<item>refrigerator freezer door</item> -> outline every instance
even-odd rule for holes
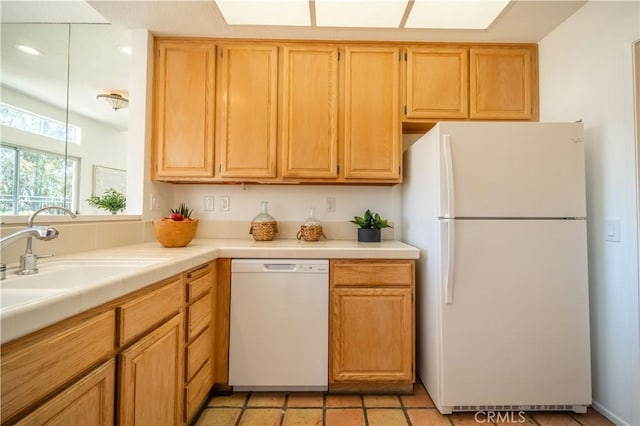
[[[440,217],[503,218],[539,218],[586,217],[584,154],[581,123],[438,123],[435,129],[439,132],[439,147]]]
[[[441,302],[442,315],[441,332],[442,353],[441,399],[435,403],[442,409],[464,406],[481,407],[488,405],[578,405],[591,404],[586,229],[586,220],[455,220],[455,262],[453,274],[453,303]]]

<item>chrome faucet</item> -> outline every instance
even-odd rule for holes
[[[75,213],[70,210],[63,207],[51,206],[46,206],[36,211],[28,218],[27,227],[12,234],[0,239],[0,248],[3,248],[20,239],[27,238],[25,253],[20,256],[20,268],[17,273],[20,275],[30,275],[38,272],[37,263],[37,259],[51,256],[39,256],[32,253],[32,238],[35,237],[39,240],[46,241],[52,240],[58,237],[59,233],[58,229],[49,225],[34,226],[33,223],[36,216],[40,213],[47,210],[61,210],[68,214],[73,218],[77,217]],[[0,267],[0,279],[4,279],[5,275],[6,267],[3,263]]]

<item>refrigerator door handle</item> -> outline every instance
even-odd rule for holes
[[[455,255],[455,220],[447,219],[445,222],[447,226],[447,233],[446,237],[447,241],[446,266],[445,298],[445,304],[453,304],[453,281],[454,277]]]
[[[450,135],[446,134],[442,136],[442,150],[441,150],[443,157],[445,173],[445,186],[444,190],[446,195],[446,212],[444,212],[444,217],[449,218],[455,217],[454,192],[454,188],[453,167],[450,140]]]

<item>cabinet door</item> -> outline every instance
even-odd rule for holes
[[[475,119],[529,119],[533,117],[532,93],[534,49],[505,47],[503,48],[470,48],[470,118]]]
[[[277,108],[277,46],[242,44],[220,46],[218,109],[218,141],[220,153],[220,176],[235,178],[267,178],[276,176]]]
[[[330,336],[330,382],[362,382],[411,381],[413,377],[413,343],[412,288],[363,288],[337,287],[332,290]]]
[[[405,114],[407,118],[467,118],[468,114],[468,48],[459,47],[429,47],[415,48],[409,47],[406,53],[406,95]]]
[[[183,417],[183,401],[184,379],[183,371],[184,349],[183,332],[184,326],[182,313],[180,313],[144,337],[119,355],[119,387],[118,423],[125,425],[164,425],[181,424]]]
[[[47,425],[51,426],[82,425],[109,426],[114,425],[115,361],[112,359],[90,373],[68,388],[58,394],[52,399],[38,408],[15,425]]]
[[[284,177],[310,178],[337,178],[338,118],[338,47],[283,46],[280,72],[282,112],[281,117],[281,141],[283,149],[282,173]]]
[[[159,40],[156,44],[154,103],[154,166],[155,177],[159,179],[175,177],[212,177],[214,172],[214,118],[215,96],[215,46],[212,42],[168,41]]]
[[[345,47],[344,110],[344,178],[351,179],[390,180],[398,183],[401,179],[401,135],[399,93],[399,49],[391,47]]]

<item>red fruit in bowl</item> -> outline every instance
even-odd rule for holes
[[[184,216],[182,214],[178,213],[171,213],[170,218],[171,220],[176,221],[182,221],[184,220]]]

